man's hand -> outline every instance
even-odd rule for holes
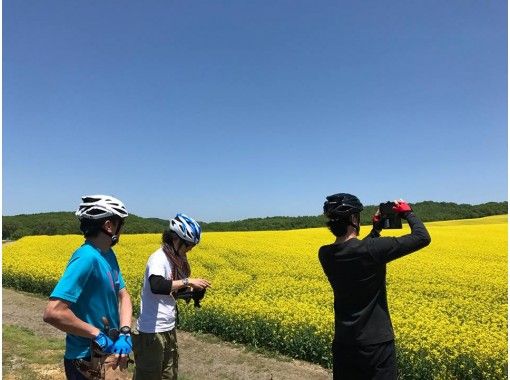
[[[382,230],[381,217],[380,211],[378,208],[375,214],[374,214],[372,218],[373,226],[374,229],[380,232]]]
[[[394,201],[395,205],[393,208],[394,211],[400,214],[405,214],[403,213],[411,212],[412,210],[411,206],[405,201],[401,199],[400,200],[396,200]]]
[[[107,353],[113,353],[113,349],[114,345],[113,341],[107,335],[101,331],[100,331],[98,335],[95,337],[93,341],[97,344],[102,352]]]
[[[211,285],[207,280],[198,278],[199,279],[189,279],[189,286],[190,286],[195,289],[195,288],[199,290],[211,287]]]
[[[128,354],[132,352],[132,339],[130,333],[121,333],[118,338],[113,345],[112,352],[115,354],[116,362],[111,368],[115,370],[118,365],[121,370],[127,368],[128,360],[129,360]]]

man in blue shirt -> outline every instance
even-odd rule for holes
[[[103,379],[107,370],[123,369],[127,368],[128,355],[132,350],[130,331],[132,311],[132,304],[123,279],[115,254],[111,248],[118,242],[121,228],[128,214],[122,202],[110,196],[102,195],[83,196],[76,214],[80,221],[80,228],[86,239],[83,245],[73,253],[62,276],[53,291],[43,317],[44,321],[67,333],[64,360],[66,376],[68,380]],[[105,359],[108,355],[115,358],[111,364],[105,364]],[[107,329],[111,331],[117,330],[121,333],[114,337],[109,335]],[[99,353],[98,364],[92,359]],[[91,346],[97,347],[94,353]]]

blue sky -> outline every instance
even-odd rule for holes
[[[319,215],[326,195],[338,192],[356,193],[365,205],[402,197],[412,202],[431,200],[473,204],[507,199],[507,2],[501,1],[150,1],[69,1],[3,0],[3,215],[75,209],[83,194],[106,193],[122,199],[131,213],[146,217],[168,218],[181,211],[204,222],[281,215]]]

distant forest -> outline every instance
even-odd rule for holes
[[[50,213],[27,214],[12,216],[3,216],[2,223],[2,240],[15,240],[27,235],[48,235],[81,234],[78,221],[73,212],[48,212]],[[445,202],[424,201],[412,204],[414,211],[424,222],[433,221],[476,218],[493,215],[508,214],[508,202],[490,202],[478,205],[460,204]],[[320,214],[319,216],[306,216],[290,217],[280,216],[261,218],[253,218],[236,221],[224,222],[199,222],[204,232],[219,231],[248,231],[271,230],[284,230],[319,227],[325,226],[325,218]],[[168,220],[153,218],[144,218],[131,214],[127,219],[122,233],[161,233],[168,225]],[[378,206],[366,206],[361,215],[361,221],[363,225],[371,224],[371,217],[375,212]]]

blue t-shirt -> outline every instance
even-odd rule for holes
[[[61,299],[71,303],[70,308],[78,318],[104,331],[103,315],[108,319],[110,328],[119,328],[118,294],[120,289],[124,288],[125,284],[115,255],[111,249],[104,253],[86,241],[82,246],[73,253],[61,278],[49,297]],[[64,357],[68,359],[84,358],[90,356],[90,339],[73,335],[68,333],[66,337],[66,349]]]

